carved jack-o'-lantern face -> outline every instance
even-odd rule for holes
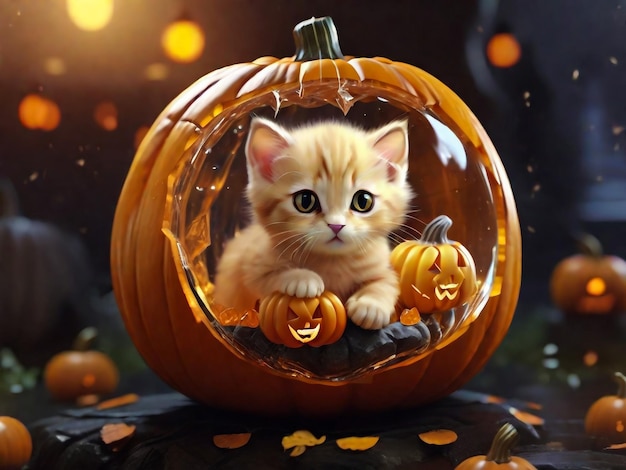
[[[582,314],[604,314],[620,312],[626,310],[626,261],[619,257],[610,255],[604,255],[599,241],[589,234],[579,241],[583,253],[573,255],[563,259],[556,266],[552,273],[550,281],[550,290],[553,302],[564,312]]]
[[[315,347],[336,342],[342,335],[346,326],[346,314],[342,303],[335,295],[329,292],[324,292],[319,297],[302,299],[278,293],[273,294],[263,299],[259,307],[260,326],[266,337],[272,342],[294,348],[298,348],[306,344]]]
[[[416,307],[421,313],[429,313],[445,311],[465,303],[477,290],[475,266],[472,256],[466,248],[459,243],[447,239],[447,231],[452,222],[447,216],[440,216],[427,225],[421,240],[403,242],[394,249],[391,256],[392,264],[400,276],[401,303],[408,307]]]

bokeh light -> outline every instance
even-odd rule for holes
[[[514,35],[509,33],[498,33],[491,37],[487,44],[486,51],[487,57],[490,63],[496,67],[506,68],[514,65],[521,59],[522,49],[518,41]]]
[[[176,62],[187,63],[197,60],[201,55],[204,50],[205,42],[204,33],[198,24],[190,20],[185,19],[173,22],[166,28],[162,36],[162,47],[167,57]]]
[[[99,126],[108,131],[112,131],[116,129],[118,125],[118,115],[117,108],[114,103],[109,101],[105,101],[98,104],[95,109],[93,115],[94,119]]]
[[[63,75],[67,72],[65,62],[62,58],[58,57],[49,57],[44,60],[44,64],[43,64],[45,72],[50,75],[57,76]]]
[[[96,31],[105,27],[111,20],[113,15],[114,5],[113,0],[66,0],[67,10],[70,18],[77,27],[86,31]]]
[[[164,80],[168,77],[169,73],[169,69],[167,65],[159,62],[153,63],[147,66],[144,72],[144,76],[151,81],[160,81]]]
[[[23,126],[29,129],[38,130],[51,131],[58,127],[61,120],[61,113],[57,104],[53,101],[41,95],[32,93],[25,96],[21,101],[18,108],[18,113],[19,119]]]

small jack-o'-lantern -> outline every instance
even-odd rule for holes
[[[75,342],[73,350],[65,351],[58,353],[49,360],[44,369],[44,380],[46,387],[54,399],[60,401],[70,401],[84,395],[112,393],[116,388],[119,381],[118,369],[112,360],[105,353],[87,349],[95,337],[95,330],[91,328],[86,328],[79,333]]]
[[[336,342],[342,335],[346,327],[346,313],[343,305],[339,298],[330,292],[324,292],[319,297],[309,298],[299,298],[279,293],[275,293],[263,299],[259,307],[260,327],[267,338],[274,343],[283,344],[292,348],[297,348],[306,344],[316,347]]]
[[[446,235],[453,221],[448,217],[443,215],[436,218],[427,225],[420,240],[416,241],[406,241],[400,244],[392,251],[391,258],[392,265],[399,275],[401,292],[400,299],[404,306],[415,307],[422,313],[442,312],[466,303],[477,290],[475,263],[469,251],[458,242],[449,240]]]
[[[565,312],[579,314],[606,314],[620,312],[626,310],[626,261],[616,256],[603,254],[601,243],[592,235],[586,234],[578,241],[582,252],[564,259],[558,263],[552,273],[550,283],[550,291],[552,299],[555,305]]]

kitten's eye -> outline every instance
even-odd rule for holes
[[[369,212],[373,208],[374,202],[374,196],[370,192],[363,190],[359,190],[354,194],[350,208],[353,210],[360,212]]]
[[[310,213],[316,211],[320,209],[320,205],[317,196],[313,191],[309,190],[301,190],[293,195],[293,202],[294,206],[299,212],[306,213]]]

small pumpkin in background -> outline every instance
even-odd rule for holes
[[[56,350],[63,340],[71,340],[66,334],[74,335],[79,328],[82,307],[91,277],[91,268],[88,263],[86,251],[80,241],[50,223],[35,220],[19,215],[19,203],[15,189],[9,180],[0,180],[0,345],[10,348],[21,356],[34,362],[45,359],[51,350]],[[73,332],[71,326],[77,326]]]
[[[626,442],[626,378],[621,372],[615,372],[614,378],[618,385],[618,392],[614,395],[608,395],[600,398],[593,403],[588,410],[585,417],[585,430],[588,435],[605,440],[612,444],[616,444]]]
[[[79,333],[72,350],[64,351],[53,356],[46,365],[44,371],[44,383],[53,398],[58,401],[71,401],[85,395],[100,395],[112,393],[117,387],[119,380],[119,373],[116,365],[106,354],[89,348],[97,333],[94,328],[86,328]]]
[[[30,433],[26,427],[21,421],[9,416],[0,416],[0,470],[16,470],[20,469],[29,462],[32,452],[32,439]]]
[[[579,314],[608,314],[626,311],[626,261],[618,256],[604,254],[598,238],[586,233],[579,241],[581,252],[563,259],[555,266],[550,279],[550,292],[552,300],[557,307],[566,313]]]
[[[454,468],[457,470],[537,470],[535,466],[527,460],[521,457],[511,455],[511,450],[515,446],[519,439],[519,434],[512,424],[506,423],[497,432],[492,442],[489,452],[485,455],[473,456],[463,461]]]
[[[447,233],[453,222],[448,216],[441,215],[430,222],[425,228],[420,240],[411,240],[400,243],[391,253],[391,264],[398,273],[400,281],[400,300],[404,307],[415,308],[422,313],[443,312],[462,305],[477,291],[476,270],[472,255],[461,243],[447,239]]]
[[[316,298],[298,298],[277,292],[261,300],[259,309],[260,327],[268,340],[277,344],[283,344],[288,347],[297,348],[306,344],[315,347],[333,343],[340,339],[346,327],[347,318],[344,306],[339,298],[331,292],[326,291]]]

